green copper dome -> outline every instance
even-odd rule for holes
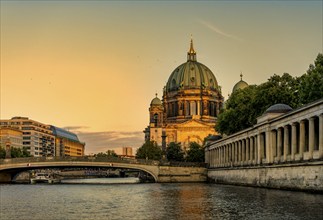
[[[182,64],[175,69],[171,74],[166,85],[166,92],[174,91],[182,89],[199,89],[201,88],[214,90],[218,88],[218,84],[216,79],[214,75],[210,69],[204,65],[196,61],[196,53],[193,48],[193,43],[191,40],[191,46],[187,56],[187,62]]]
[[[244,75],[240,74],[241,79],[238,83],[237,82],[233,88],[232,92],[234,92],[238,90],[239,89],[243,89],[249,86],[246,82],[242,80],[242,76]]]

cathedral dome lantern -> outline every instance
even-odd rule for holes
[[[218,90],[219,88],[217,81],[213,73],[208,67],[201,63],[197,62],[196,53],[193,47],[193,41],[191,40],[190,48],[187,54],[187,61],[176,68],[171,74],[166,85],[166,92],[176,91],[183,89],[203,89]]]

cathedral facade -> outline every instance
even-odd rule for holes
[[[210,135],[216,135],[215,127],[218,115],[220,110],[223,106],[224,99],[221,93],[221,89],[212,71],[206,66],[201,63],[197,62],[196,53],[193,47],[193,41],[191,40],[190,48],[187,54],[187,61],[179,66],[171,73],[167,83],[163,90],[162,101],[157,96],[150,102],[149,114],[150,122],[148,127],[144,130],[145,136],[145,140],[155,141],[159,145],[164,147],[171,142],[179,142],[185,151],[190,142],[196,142],[202,145],[204,138]]]

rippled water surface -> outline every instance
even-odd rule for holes
[[[96,184],[64,184],[48,185],[44,184],[26,185],[21,184],[5,185],[0,185],[0,220],[19,219],[58,219],[164,219],[168,220],[173,219],[322,219],[323,213],[323,195],[306,193],[233,186],[209,184]]]

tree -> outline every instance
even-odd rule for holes
[[[10,150],[11,158],[27,157],[31,157],[30,153],[29,153],[25,147],[23,148],[19,148],[11,147]],[[6,158],[6,149],[4,147],[0,147],[0,159],[2,159]]]
[[[6,155],[6,151],[4,147],[0,146],[0,159],[4,159]]]
[[[266,109],[275,104],[283,103],[295,108],[300,106],[298,95],[299,82],[299,78],[294,78],[285,72],[282,76],[274,75],[266,82],[261,84],[258,86],[253,85],[249,86],[244,89],[233,92],[226,104],[226,109],[219,114],[218,120],[216,128],[220,133],[229,135],[252,126],[257,123],[257,117],[261,116],[266,110]]]
[[[186,161],[189,162],[204,162],[205,160],[205,153],[203,147],[199,145],[199,144],[195,142],[191,142],[189,146],[189,150],[187,152]]]
[[[11,147],[11,157],[14,158],[25,157],[29,157],[31,156],[29,152],[28,152],[26,148],[19,148]]]
[[[184,152],[181,147],[180,143],[170,142],[172,143],[169,143],[166,150],[166,154],[167,160],[172,161],[183,161],[184,159]]]
[[[226,109],[221,111],[218,117],[218,120],[216,126],[216,130],[223,134],[231,134],[243,129],[250,127],[254,124],[258,113],[254,106],[253,100],[255,100],[256,91],[257,87],[253,85],[249,86],[244,89],[240,89],[234,92],[226,102]]]
[[[138,149],[136,154],[136,158],[141,159],[147,159],[156,160],[160,160],[162,156],[162,151],[160,147],[158,146],[157,146],[156,142],[147,140],[139,149]]]
[[[310,63],[309,69],[308,69],[306,74],[302,75],[299,79],[300,83],[299,84],[299,100],[300,104],[304,104],[323,98],[323,54],[318,54],[318,55],[315,61],[314,60],[314,65]]]
[[[95,155],[97,157],[118,157],[118,156],[115,152],[114,150],[107,150],[106,153],[101,152]]]

